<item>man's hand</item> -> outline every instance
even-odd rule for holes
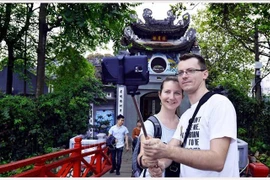
[[[149,174],[150,172],[151,177],[162,177],[162,175],[165,169],[165,165],[164,161],[160,160],[158,160],[158,164],[156,166],[149,168],[148,168],[149,170]]]
[[[129,147],[130,146],[126,145],[126,150],[129,151]]]
[[[148,168],[149,172],[151,177],[162,177],[162,173],[163,173],[162,169],[159,167],[151,167],[153,168]]]
[[[151,138],[151,139],[146,140],[143,142],[144,146],[143,145],[144,150],[144,154],[149,157],[153,159],[157,159],[166,158],[167,154],[166,149],[167,151],[167,145],[163,143],[160,139],[155,138]]]

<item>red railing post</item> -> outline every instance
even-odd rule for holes
[[[102,148],[100,144],[98,144],[97,149],[98,151],[96,155],[96,171],[98,174],[102,172]]]
[[[14,177],[66,177],[71,175],[74,177],[86,177],[92,174],[92,177],[100,177],[110,170],[112,166],[111,163],[111,157],[107,157],[107,147],[102,148],[105,144],[105,142],[97,142],[97,144],[89,144],[86,148],[84,142],[82,145],[82,138],[77,136],[74,140],[74,148],[44,155],[14,162],[4,165],[0,165],[0,174],[2,173],[11,171],[31,165],[35,165],[33,168],[21,173],[14,175]],[[93,152],[86,152],[82,153],[82,149],[88,149]],[[85,159],[87,155],[91,157],[91,161],[89,162]],[[59,166],[61,169],[56,170]],[[81,171],[83,167],[83,172]],[[68,155],[69,157],[65,156]]]
[[[40,169],[39,177],[47,177],[46,172],[44,171],[46,171],[45,167],[45,163],[46,159],[44,158],[43,158],[39,161],[41,162],[37,162],[34,167],[34,169]]]
[[[80,177],[81,173],[81,151],[82,143],[81,145],[82,137],[76,137],[75,139],[75,143],[74,148],[77,150],[71,155],[73,156],[77,156],[80,158],[76,159],[76,161],[74,162],[73,171],[73,177]]]

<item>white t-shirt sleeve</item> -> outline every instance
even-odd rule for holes
[[[113,130],[113,125],[109,130],[109,134],[111,134],[112,136]]]
[[[144,124],[146,131],[147,135],[153,137],[154,135],[154,126],[152,122],[148,120],[144,122]],[[143,129],[141,129],[140,136],[143,135]]]
[[[214,107],[211,113],[211,116],[209,120],[210,131],[210,139],[225,137],[229,137],[236,140],[237,138],[237,130],[236,113],[232,103],[225,97],[219,99],[216,104],[213,104]]]

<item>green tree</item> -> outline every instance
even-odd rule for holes
[[[45,74],[45,68],[46,44],[48,31],[49,31],[54,28],[51,28],[49,29],[48,25],[46,21],[47,12],[47,8],[48,4],[44,3],[42,3],[40,4],[39,15],[39,35],[37,53],[37,80],[36,97],[38,97],[42,94],[44,93]]]
[[[72,88],[76,87],[79,82],[82,81],[87,81],[90,79],[95,79],[95,68],[83,57],[79,54],[79,52],[72,48],[68,47],[66,47],[63,51],[56,56],[57,61],[57,65],[54,68],[51,73],[53,74],[55,78],[49,82],[52,84],[55,92],[65,92],[67,88]]]
[[[259,53],[260,57],[268,58],[266,65],[262,71],[265,74],[261,76],[263,78],[270,73],[270,68],[269,64],[270,58],[270,13],[269,11],[270,7],[270,3],[214,3],[209,5],[209,12],[211,12],[211,19],[210,23],[212,27],[218,29],[222,29],[228,33],[232,37],[242,44],[242,46],[248,50],[255,55],[255,50],[254,46],[255,40],[255,27],[259,28],[258,29],[259,37],[258,47],[259,45]]]
[[[2,129],[0,133],[0,165],[3,162],[13,160],[18,160],[22,158],[22,157],[26,157],[36,152],[33,150],[38,147],[36,142],[37,134],[34,130],[37,122],[38,121],[38,117],[36,113],[36,106],[31,99],[27,97],[6,95],[0,98],[0,121]]]
[[[14,63],[16,59],[22,58],[22,54],[21,53],[22,51],[23,37],[30,25],[30,18],[31,18],[34,11],[33,7],[33,3],[29,4],[21,4],[5,3],[1,3],[0,6],[0,42],[4,41],[7,47],[8,56],[7,61],[7,77],[6,90],[6,94],[11,94],[12,92],[13,74],[14,67]]]
[[[111,3],[83,3],[63,4],[61,3],[57,4],[51,3],[44,6],[45,10],[44,14],[40,14],[42,18],[45,14],[46,20],[44,26],[48,33],[53,29],[58,28],[58,33],[50,35],[47,39],[43,36],[44,41],[38,52],[38,64],[42,65],[38,69],[38,75],[36,96],[43,94],[43,89],[41,86],[44,82],[45,65],[43,66],[45,59],[44,51],[40,51],[46,46],[48,58],[54,62],[56,57],[67,47],[73,48],[82,54],[87,50],[94,50],[98,46],[104,46],[111,40],[113,40],[115,44],[115,49],[120,46],[120,39],[122,35],[123,27],[132,20],[130,15],[135,13],[136,11],[129,9],[137,4]]]
[[[251,87],[252,71],[252,65],[254,61],[251,52],[247,49],[229,33],[225,30],[221,28],[213,27],[211,23],[213,16],[211,12],[207,8],[198,12],[198,14],[192,17],[192,27],[196,29],[198,42],[201,49],[201,54],[206,58],[210,72],[209,83],[214,87],[220,84],[224,84],[228,82],[234,85],[241,87],[242,91],[248,93]]]
[[[0,33],[0,42],[4,41],[6,45],[4,54],[8,54],[7,63],[8,67],[7,90],[7,94],[11,94],[12,84],[12,75],[14,63],[16,59],[23,59],[27,58],[20,52],[27,52],[23,48],[33,52],[37,52],[37,54],[28,58],[36,59],[37,71],[37,82],[36,97],[40,96],[43,92],[43,87],[45,80],[46,68],[55,62],[58,54],[68,47],[76,49],[81,55],[87,50],[94,50],[98,46],[105,47],[111,39],[115,44],[114,49],[117,50],[120,46],[120,39],[122,35],[123,29],[132,19],[130,15],[136,13],[131,8],[139,4],[121,3],[47,3],[41,3],[39,7],[33,10],[33,3],[29,4],[17,3],[18,4],[2,3],[0,6]],[[35,12],[37,10],[39,11],[38,18]],[[27,41],[23,36],[27,35]],[[2,64],[4,58],[1,57]],[[40,31],[33,31],[38,29]],[[26,48],[26,42],[28,45]]]

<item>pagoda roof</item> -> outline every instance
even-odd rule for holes
[[[159,46],[155,45],[157,44],[152,44],[142,45],[138,43],[134,42],[132,47],[130,48],[129,49],[130,52],[140,52],[145,51],[154,52],[152,51],[159,52],[190,52],[195,43],[195,41],[187,43],[183,44],[182,44],[175,46],[170,46],[169,44],[165,45],[163,44]]]
[[[150,9],[146,8],[143,13],[143,17],[145,21],[145,23],[144,23],[139,19],[137,17],[136,22],[135,22],[130,25],[135,34],[139,36],[139,37],[143,37],[155,35],[166,35],[170,37],[168,38],[178,38],[183,36],[188,28],[190,23],[190,17],[189,13],[185,13],[182,17],[182,20],[179,20],[176,24],[174,23],[175,19],[175,17],[172,12],[171,10],[167,12],[168,17],[162,20],[157,20],[152,17],[152,12]]]
[[[140,38],[136,35],[134,33],[131,28],[132,27],[127,27],[124,32],[124,36],[122,40],[122,45],[128,46],[132,46],[128,49],[131,51],[158,51],[163,52],[182,51],[186,51],[190,50],[193,45],[195,44],[196,40],[196,30],[192,28],[191,28],[187,31],[185,35],[180,38],[176,39],[169,39],[166,41],[153,41],[150,39],[144,39]]]

